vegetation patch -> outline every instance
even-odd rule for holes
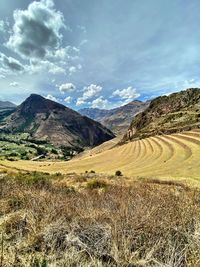
[[[69,160],[73,157],[79,153],[83,151],[83,150],[77,147],[72,148],[63,146],[57,147],[50,143],[46,140],[36,140],[32,138],[30,134],[26,133],[17,133],[13,134],[9,133],[5,134],[6,133],[0,133],[0,159],[6,159],[11,161],[20,160],[42,160],[46,159],[65,160]]]
[[[86,187],[89,189],[97,189],[102,188],[104,189],[108,187],[108,185],[105,181],[98,179],[94,179],[89,181],[88,180]]]
[[[104,267],[117,266],[143,266],[147,267],[158,266],[174,266],[178,267],[197,266],[200,260],[200,242],[199,238],[200,224],[200,190],[193,188],[186,188],[179,183],[158,183],[155,179],[150,182],[142,180],[126,184],[113,183],[108,185],[106,178],[102,179],[95,174],[95,178],[86,179],[86,187],[66,192],[65,189],[76,185],[76,173],[63,176],[38,173],[26,173],[10,174],[2,173],[0,181],[0,212],[1,216],[0,227],[2,235],[2,248],[1,252],[2,266],[8,267],[15,266],[91,266],[100,266]],[[107,189],[99,191],[90,189],[103,189]]]

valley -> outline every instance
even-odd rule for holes
[[[106,127],[112,131],[117,135],[120,135],[125,133],[131,122],[133,117],[139,113],[145,110],[149,105],[150,101],[142,102],[143,101],[134,100],[129,103],[116,108],[110,109],[110,110],[94,108],[89,108],[81,109],[79,110],[80,114],[84,115],[90,118],[99,122]]]
[[[123,145],[111,148],[113,144],[110,140],[103,150],[103,148],[98,151],[98,147],[68,162],[58,162],[44,161],[40,162],[28,161],[1,161],[1,166],[7,168],[30,171],[39,171],[53,173],[72,173],[70,172],[82,173],[93,170],[97,173],[102,173],[110,175],[114,175],[117,170],[120,170],[125,177],[146,178],[153,178],[171,180],[179,180],[188,182],[190,184],[200,185],[200,130],[196,129],[196,130],[169,135],[155,136],[140,140],[133,141]]]
[[[0,111],[0,228],[2,234],[2,255],[0,259],[0,266],[10,267],[15,266],[48,267],[52,266],[115,267],[140,266],[192,267],[200,261],[199,255],[200,247],[199,237],[200,207],[199,201],[200,195],[200,88],[192,88],[168,95],[158,97],[149,102],[133,101],[126,105],[110,111],[94,109],[86,110],[90,116],[104,114],[102,120],[98,122],[63,105],[36,94],[32,94],[19,106],[3,107]]]
[[[200,267],[200,102],[199,49],[200,1],[162,0],[143,1],[135,0],[120,1],[110,0],[93,1],[69,0],[17,0],[1,1],[0,17],[0,267]]]
[[[99,123],[80,114],[58,103],[34,94],[28,98],[9,115],[2,118],[2,123],[0,135],[0,163],[3,168],[28,171],[36,171],[52,173],[87,173],[91,171],[101,174],[114,175],[116,171],[120,171],[125,177],[134,178],[149,178],[173,180],[179,180],[199,185],[200,177],[200,88],[191,88],[186,90],[166,96],[157,97],[149,103],[146,109],[133,117],[129,127],[123,134],[115,136],[112,131]],[[141,102],[133,101],[128,107],[138,105],[141,109]],[[117,110],[123,109],[127,107],[123,106]],[[100,111],[95,110],[98,115]]]

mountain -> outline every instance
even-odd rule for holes
[[[78,111],[79,113],[92,119],[97,121],[101,120],[101,119],[109,114],[110,110],[105,109],[93,108],[85,108],[81,109]]]
[[[0,101],[0,109],[6,109],[15,108],[16,106],[16,105],[8,101]]]
[[[177,93],[174,93],[168,96],[161,96],[156,98],[152,100],[148,108],[144,111],[135,116],[131,123],[129,128],[122,141],[126,141],[130,139],[137,138],[142,138],[153,135],[160,134],[164,134],[182,131],[183,130],[189,130],[193,128],[200,128],[200,88],[191,88]]]
[[[138,113],[144,110],[148,107],[149,103],[148,101],[146,102],[135,100],[123,106],[113,109],[110,110],[93,108],[87,108],[79,110],[79,112],[83,115],[87,116],[99,122],[117,134],[124,133],[130,124],[133,117]]]
[[[4,124],[4,122],[8,116],[12,114],[14,111],[16,107],[16,105],[8,101],[0,101],[0,127],[3,122]]]
[[[53,101],[46,99],[39,95],[33,94],[25,100],[21,105],[16,108],[15,112],[8,117],[3,127],[1,127],[1,131],[6,131],[14,134],[22,132],[29,133],[31,137],[36,140],[45,140],[55,145],[73,147],[78,147],[80,148],[94,146],[98,145],[105,141],[112,139],[115,135],[110,131],[99,123],[92,120],[91,119],[81,115],[73,110]]]

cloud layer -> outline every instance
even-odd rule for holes
[[[12,70],[10,71],[15,71],[20,72],[18,71],[23,71],[24,69],[23,65],[17,60],[12,57],[8,57],[2,53],[0,53],[0,61],[1,65],[7,69]]]
[[[7,46],[17,52],[20,56],[28,58],[43,58],[50,53],[58,49],[61,43],[62,36],[59,32],[62,27],[64,27],[64,19],[61,13],[56,11],[53,7],[53,1],[49,0],[47,1],[43,1],[37,2],[35,1],[29,5],[27,10],[14,10],[14,20],[13,33],[10,37]]]
[[[54,97],[62,103],[76,109],[86,107],[95,107],[110,108],[125,104],[135,99],[145,100],[159,95],[166,94],[189,87],[200,87],[199,68],[199,52],[200,32],[198,28],[200,21],[199,11],[200,7],[200,0],[186,1],[180,5],[180,0],[166,1],[154,0],[145,2],[137,0],[117,1],[66,0],[61,1],[51,0],[6,0],[0,9],[0,97],[9,100],[19,103],[32,93],[36,93],[50,97]],[[15,80],[20,84],[17,88],[11,85]]]

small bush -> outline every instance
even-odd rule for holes
[[[94,179],[94,180],[89,181],[86,186],[88,189],[96,189],[103,188],[107,188],[108,185],[105,181],[101,180]]]
[[[95,172],[96,171],[92,170],[89,172],[94,174]]]
[[[119,170],[118,169],[115,173],[115,176],[123,176],[122,172]]]
[[[55,149],[52,149],[51,151],[52,153],[57,155],[58,153],[59,152]]]

